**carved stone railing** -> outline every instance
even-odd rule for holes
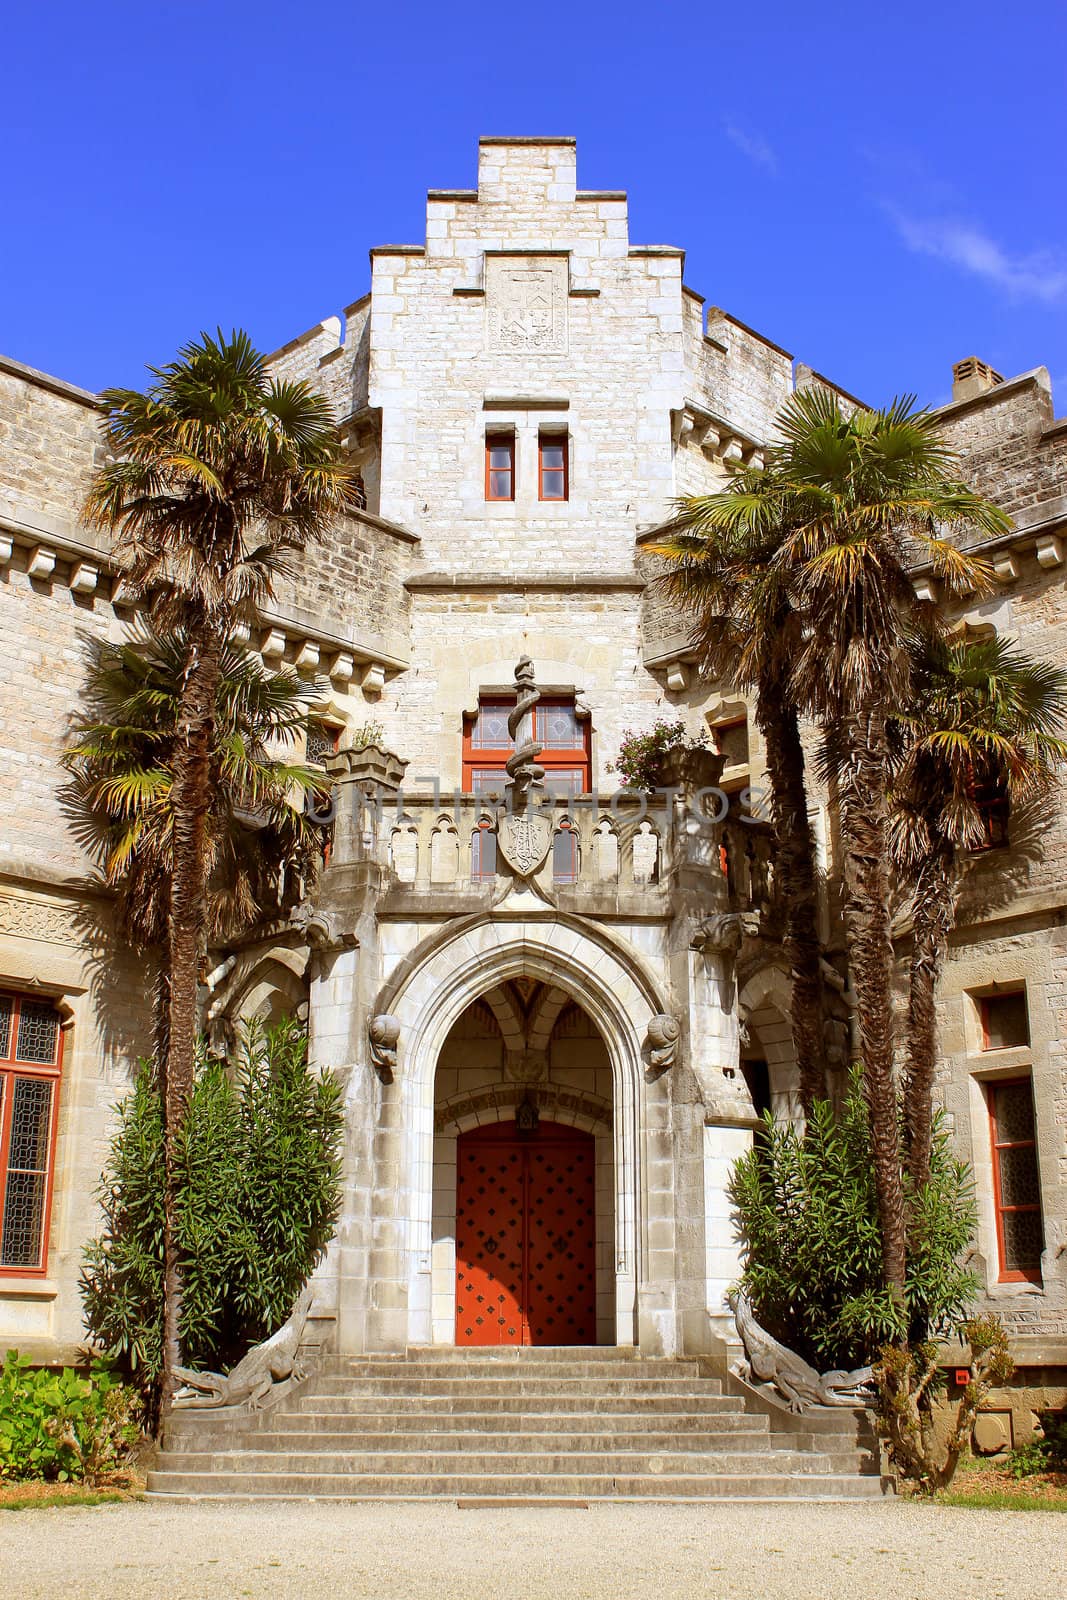
[[[391,873],[394,887],[416,893],[449,895],[459,890],[494,890],[511,876],[495,836],[501,806],[491,797],[467,795],[445,797],[406,794],[383,804],[365,800],[354,836],[359,857],[374,859]],[[537,811],[551,821],[551,839],[543,863],[529,875],[532,883],[558,894],[589,891],[613,894],[661,895],[672,871],[675,835],[671,805],[654,800],[611,808],[580,797],[573,799],[543,799]]]

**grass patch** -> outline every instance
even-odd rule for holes
[[[121,1481],[91,1488],[82,1484],[34,1481],[14,1483],[0,1481],[0,1511],[7,1510],[14,1511],[71,1506],[92,1506],[141,1500],[144,1486],[136,1479],[125,1477]]]
[[[1004,1470],[992,1465],[966,1462],[960,1466],[949,1488],[935,1497],[935,1503],[953,1507],[1001,1510],[1067,1512],[1067,1473],[1051,1471],[1018,1480]]]

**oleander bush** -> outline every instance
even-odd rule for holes
[[[767,1115],[751,1150],[735,1164],[728,1188],[741,1247],[742,1282],[760,1324],[821,1371],[870,1365],[886,1341],[913,1337],[961,1320],[977,1288],[976,1279],[959,1263],[973,1237],[976,1222],[971,1169],[954,1158],[942,1117],[935,1118],[930,1182],[917,1197],[909,1194],[913,1215],[905,1307],[898,1307],[884,1286],[877,1195],[871,1155],[869,1120],[860,1074],[855,1073],[839,1112],[827,1101],[816,1102],[805,1130]]]
[[[0,1481],[46,1480],[97,1485],[122,1469],[140,1433],[136,1422],[139,1397],[99,1363],[85,1375],[68,1368],[58,1371],[33,1367],[29,1359],[13,1350],[8,1353],[0,1370]]]
[[[182,1270],[181,1337],[183,1364],[199,1369],[229,1370],[252,1344],[268,1336],[287,1319],[296,1297],[331,1241],[339,1208],[343,1111],[341,1086],[332,1075],[319,1075],[308,1067],[306,1032],[289,1020],[267,1030],[251,1024],[234,1066],[202,1053],[177,1150],[177,1236]],[[162,1104],[154,1070],[144,1062],[130,1096],[122,1103],[99,1193],[105,1228],[87,1247],[80,1281],[85,1320],[93,1339],[140,1395],[150,1423],[157,1414],[163,1350],[163,1219],[164,1145]]]

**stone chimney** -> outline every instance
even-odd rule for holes
[[[972,356],[955,364],[953,368],[953,402],[965,401],[989,391],[1004,382],[1004,377],[986,363]]]

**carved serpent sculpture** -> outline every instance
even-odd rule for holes
[[[543,747],[530,737],[533,730],[533,709],[542,696],[534,681],[534,667],[531,658],[524,654],[517,664],[514,672],[517,694],[516,705],[509,713],[507,721],[510,736],[516,743],[516,749],[506,763],[506,770],[512,783],[515,802],[522,803],[531,785],[540,783],[544,776],[544,769],[535,762]],[[517,742],[529,716],[528,731],[521,743]]]

